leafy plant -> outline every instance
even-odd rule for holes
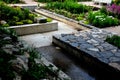
[[[29,62],[28,63],[29,69],[28,70],[23,72],[22,80],[39,80],[43,78],[46,78],[47,76],[48,69],[44,66],[40,64],[36,64],[33,58],[29,58]]]
[[[102,28],[105,27],[114,26],[119,25],[119,20],[118,19],[111,16],[105,15],[107,14],[102,13],[99,11],[95,12],[89,12],[88,17],[87,17],[90,23],[95,26],[98,27]]]
[[[5,20],[7,22],[9,26],[13,26],[17,24],[17,25],[21,25],[25,22],[22,22],[22,20],[27,20],[25,24],[28,23],[30,24],[33,23],[34,19],[36,15],[33,13],[32,13],[27,9],[23,9],[19,7],[11,7],[6,4],[2,2],[0,2],[0,18],[1,20]]]
[[[108,36],[105,41],[106,41],[111,44],[116,46],[116,47],[120,48],[120,36],[114,35],[112,36]]]
[[[20,3],[22,1],[18,0],[0,0],[1,1],[3,1],[7,3]]]
[[[69,12],[73,13],[78,14],[82,13],[87,12],[92,8],[87,6],[86,6],[82,4],[77,4],[79,3],[69,0],[67,0],[63,2],[55,2],[47,3],[47,6],[46,6],[49,10],[50,8],[53,9],[63,9]]]
[[[52,22],[52,19],[51,18],[47,18],[47,22]]]

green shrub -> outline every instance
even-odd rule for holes
[[[16,22],[16,25],[23,25],[23,22]]]
[[[22,80],[39,80],[43,78],[46,78],[47,76],[47,72],[46,74],[47,70],[46,72],[47,68],[46,67],[39,64],[29,64],[32,65],[26,72],[23,72]]]
[[[52,22],[52,19],[51,18],[47,18],[47,22]]]
[[[15,21],[19,21],[19,17],[15,16],[13,16],[13,20]]]
[[[99,11],[95,12],[89,12],[88,17],[87,17],[90,23],[94,26],[102,28],[104,27],[115,26],[119,25],[119,20],[118,19],[111,16],[105,15],[107,14],[102,13]]]
[[[7,3],[20,3],[22,1],[18,0],[0,0],[1,1],[3,1]]]
[[[35,20],[33,19],[37,16],[31,13],[29,13],[28,17],[30,18],[28,19]]]
[[[0,2],[0,18],[1,20],[5,20],[10,26],[13,26],[17,24],[17,25],[21,24],[19,25],[23,24],[19,22],[23,20],[29,20],[25,23],[29,23],[29,24],[33,23],[34,19],[35,16],[37,16],[32,13],[29,13],[31,12],[27,9],[22,9],[19,7],[11,7],[6,4],[2,2]]]
[[[110,36],[107,37],[105,41],[106,41],[111,44],[119,48],[120,48],[120,36],[114,35],[110,37]]]
[[[75,19],[79,21],[84,19],[85,15],[86,14],[81,14]]]
[[[3,24],[2,27],[9,27],[9,24]]]
[[[82,13],[87,12],[92,9],[90,8],[92,7],[85,6],[87,5],[79,4],[76,2],[68,0],[70,1],[65,0],[67,1],[63,2],[55,2],[47,3],[47,4],[46,8],[51,9],[60,9],[58,10],[63,9],[69,12],[73,13],[78,14]]]
[[[28,25],[29,24],[32,24],[34,22],[31,20],[27,20]]]
[[[20,21],[23,22],[25,24],[32,24],[34,22],[32,20],[26,19],[28,20],[24,20]]]

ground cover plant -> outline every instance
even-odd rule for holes
[[[11,7],[6,4],[7,3],[1,2],[0,3],[0,25],[4,27],[11,26],[19,25],[28,24],[36,23],[38,21],[35,21],[35,18],[41,18],[44,16],[39,16],[27,9],[23,9],[19,7],[14,6],[16,7]],[[53,19],[47,18],[46,22],[51,22],[52,20]]]
[[[44,8],[47,9],[58,14],[64,15],[65,16],[69,18],[71,18],[78,21],[82,22],[82,23],[91,25],[101,28],[113,26],[118,26],[120,23],[119,19],[118,19],[119,17],[120,9],[117,5],[117,8],[115,5],[111,5],[111,6],[105,8],[105,7],[99,10],[95,11],[94,12],[94,7],[90,7],[85,5],[79,4],[77,2],[69,0],[67,0],[63,2],[51,2],[46,4],[48,5]]]
[[[16,25],[29,24],[33,23],[34,17],[37,16],[32,13],[29,13],[31,12],[27,9],[22,9],[19,7],[14,7],[14,8],[7,5],[6,3],[0,2],[0,20],[5,20],[3,21],[7,23],[2,25],[1,23],[2,26],[12,26]]]
[[[119,20],[118,19],[111,16],[105,15],[107,14],[102,13],[99,11],[95,12],[89,12],[88,15],[87,19],[88,19],[91,24],[91,25],[102,28],[111,26],[115,26],[119,25]]]
[[[120,36],[114,35],[112,36],[108,36],[106,39],[107,42],[119,48],[120,48]]]
[[[47,3],[47,6],[44,8],[50,10],[50,11],[55,12],[59,14],[63,15],[69,18],[71,18],[75,20],[78,20],[79,22],[79,20],[84,18],[85,16],[84,12],[85,13],[93,9],[91,8],[93,7],[84,6],[86,5],[79,4],[76,2],[69,0],[64,1],[66,2],[55,2]],[[84,16],[81,16],[81,14],[84,14]]]
[[[47,4],[46,8],[49,9],[57,9],[62,10],[63,9],[74,14],[78,14],[86,12],[88,12],[90,9],[91,8],[85,5],[79,4],[77,2],[71,1],[67,1],[67,0],[64,2],[57,2],[47,3]]]

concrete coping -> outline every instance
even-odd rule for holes
[[[40,23],[30,24],[24,25],[14,26],[8,27],[15,30],[18,35],[22,36],[23,35],[27,35],[31,34],[40,33],[52,31],[58,30],[58,22],[54,21],[52,22],[44,23],[38,24]]]
[[[36,63],[41,63],[47,67],[58,76],[59,79],[60,77],[60,80],[71,80],[71,78],[62,71],[58,69],[55,65],[50,62],[49,62],[43,57],[40,58],[42,59],[35,59]]]

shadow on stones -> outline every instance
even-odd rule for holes
[[[66,62],[61,59],[55,58],[54,57],[53,64],[54,64],[58,67],[60,67],[58,68],[66,72],[67,70],[70,66],[69,65],[71,64],[67,63],[64,63]]]
[[[91,76],[95,78],[95,80],[120,80],[120,72],[111,67],[108,67],[108,65],[101,62],[95,61],[90,58],[88,57],[90,56],[85,57],[87,56],[82,56],[79,60],[78,58],[73,56],[74,55],[68,54],[65,53],[67,53],[69,52],[64,50],[64,49],[61,49],[62,52],[66,54],[65,55],[67,56],[78,66],[80,67],[85,71]],[[61,68],[67,67],[65,68],[68,69],[66,68],[70,66],[65,65],[67,64],[62,63],[61,59],[59,62],[59,60],[55,60],[55,64],[59,65],[57,66],[61,65],[62,67]],[[54,46],[56,46],[55,43]],[[81,53],[83,53],[82,51]],[[64,69],[63,70],[64,72]]]

